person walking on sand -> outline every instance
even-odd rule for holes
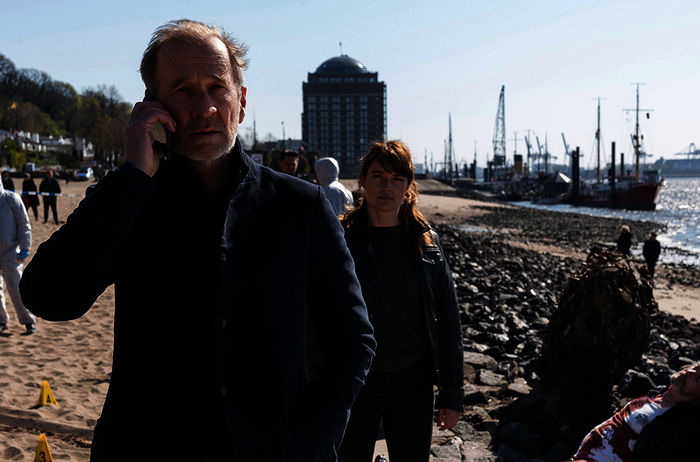
[[[339,167],[337,161],[331,157],[319,158],[315,163],[314,168],[318,184],[323,188],[326,198],[330,203],[336,215],[340,215],[353,205],[353,197],[351,192],[338,180],[339,172]]]
[[[654,279],[655,267],[661,252],[661,247],[659,242],[656,238],[658,233],[652,232],[649,239],[644,242],[643,249],[643,256],[647,265],[652,280]]]
[[[2,184],[5,190],[10,191],[15,191],[15,188],[14,183],[11,177],[10,176],[10,172],[6,170],[4,170],[1,175],[2,179]]]
[[[352,403],[368,372],[376,344],[350,254],[344,240],[342,227],[319,187],[255,163],[243,150],[236,134],[244,118],[247,98],[242,73],[246,65],[245,48],[220,28],[185,19],[167,23],[156,29],[141,61],[141,74],[148,92],[143,101],[135,104],[124,133],[125,165],[102,179],[56,232],[40,246],[24,274],[19,288],[27,306],[40,317],[57,322],[82,317],[106,288],[113,283],[116,295],[112,376],[104,407],[93,433],[91,461],[162,460],[164,451],[177,451],[177,460],[282,461],[293,462],[334,461]],[[150,131],[157,122],[171,133],[168,144],[151,144]]]
[[[433,384],[438,385],[438,396],[434,406],[438,408],[437,423],[441,430],[450,429],[458,422],[463,406],[463,370],[462,337],[458,306],[452,277],[436,233],[415,206],[418,197],[410,151],[406,145],[398,141],[373,142],[361,164],[358,182],[363,192],[361,205],[342,216],[347,242],[353,256],[377,342],[377,353],[366,382],[353,406],[339,458],[341,462],[371,462],[379,424],[381,419],[391,462],[428,461],[431,442],[434,401]]]
[[[620,234],[617,240],[617,250],[626,256],[630,256],[630,251],[632,244],[632,234],[630,228],[626,225],[622,225],[620,229],[621,229]]]
[[[19,288],[20,279],[22,275],[23,263],[30,253],[31,245],[31,227],[27,213],[19,195],[11,191],[6,191],[0,183],[0,332],[6,330],[9,319],[4,292],[2,279],[4,279],[19,322],[24,325],[28,334],[35,332],[35,317],[24,305],[21,298]]]
[[[24,178],[22,185],[22,200],[28,213],[30,209],[32,210],[36,220],[38,220],[38,211],[39,199],[36,194],[37,190],[37,187],[30,173],[26,172]],[[30,192],[35,194],[29,194]]]
[[[42,194],[44,214],[44,223],[47,223],[48,219],[49,209],[50,208],[56,225],[58,225],[57,204],[56,194],[61,194],[61,189],[58,182],[54,177],[53,172],[50,168],[46,173],[46,177],[40,184],[39,189]]]

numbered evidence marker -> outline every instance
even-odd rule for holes
[[[43,380],[41,384],[40,397],[39,395],[38,405],[42,405],[41,406],[49,404],[58,405],[47,381]]]
[[[45,434],[41,433],[39,437],[35,457],[33,462],[54,462],[50,452],[47,440]]]

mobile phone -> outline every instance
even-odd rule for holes
[[[168,150],[170,144],[171,132],[166,129],[160,121],[153,124],[149,133],[151,140],[156,147],[158,147],[162,154],[167,156]],[[157,101],[151,92],[147,88],[145,91],[145,101]]]

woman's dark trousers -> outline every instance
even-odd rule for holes
[[[383,425],[383,431],[391,462],[428,462],[432,432],[433,408],[434,397],[430,362],[423,360],[399,371],[371,371],[366,379],[366,383],[358,395],[352,409],[344,440],[339,450],[339,462],[371,462],[381,418]]]

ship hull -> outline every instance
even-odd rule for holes
[[[595,194],[584,194],[579,196],[576,205],[591,207],[613,208],[618,209],[641,210],[655,210],[659,192],[663,182],[632,183],[627,189],[614,191],[612,190],[602,191]]]

